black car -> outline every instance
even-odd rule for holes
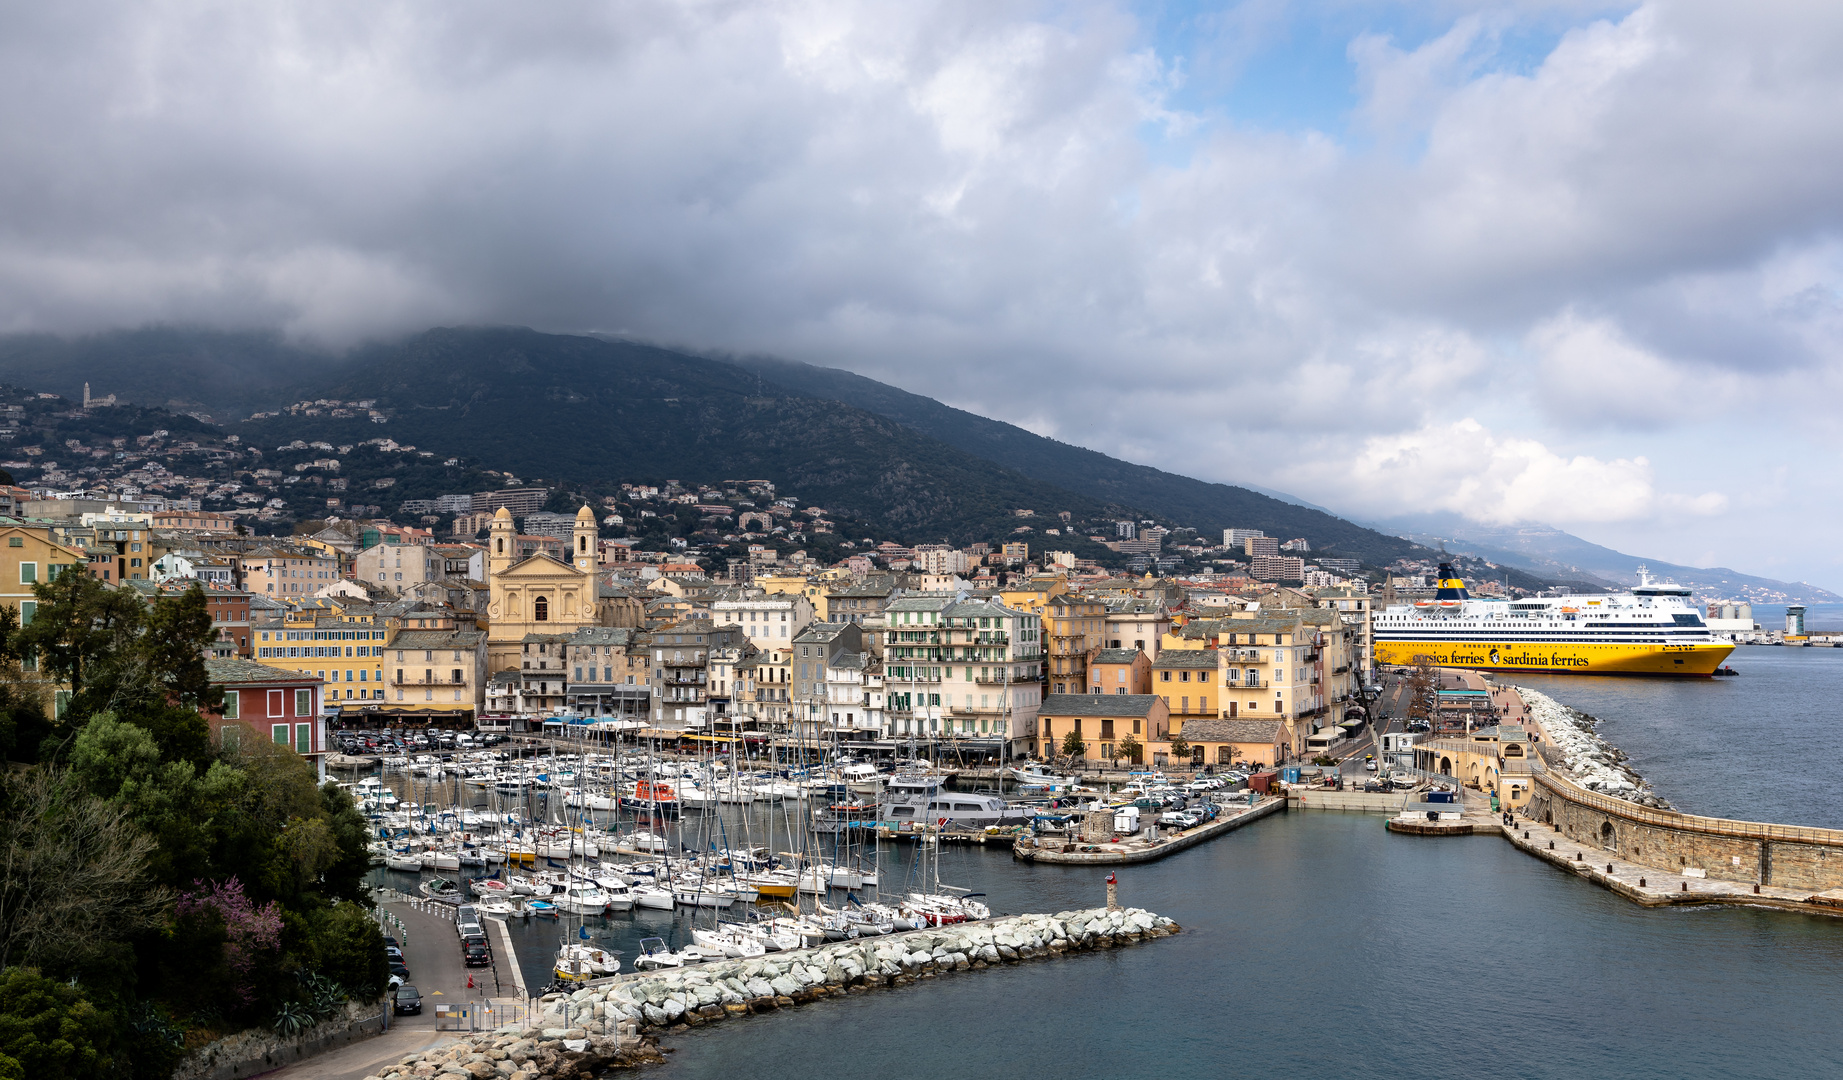
[[[492,958],[484,938],[475,938],[464,942],[462,948],[462,957],[465,966],[470,967],[488,966],[492,964]]]
[[[400,960],[394,959],[389,961],[389,970],[391,974],[406,980],[410,979],[410,972],[406,965]]]
[[[411,1014],[422,1014],[422,999],[416,987],[408,984],[398,986],[393,995],[393,1010],[396,1015]]]

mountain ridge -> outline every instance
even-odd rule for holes
[[[1430,547],[1439,545],[1551,578],[1585,576],[1621,589],[1637,583],[1637,569],[1644,565],[1655,578],[1669,578],[1712,598],[1772,604],[1792,602],[1823,603],[1843,600],[1835,594],[1806,582],[1788,582],[1720,567],[1693,567],[1658,559],[1633,556],[1538,522],[1493,526],[1470,521],[1455,513],[1407,515],[1370,523],[1373,528],[1393,530]]]

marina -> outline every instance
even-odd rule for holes
[[[1777,886],[1724,880],[1719,872],[1694,866],[1674,871],[1594,848],[1525,815],[1513,817],[1515,828],[1505,826],[1503,815],[1487,806],[1486,792],[1462,789],[1454,803],[1430,805],[1414,792],[1377,793],[1335,789],[1319,784],[1276,784],[1276,793],[1247,806],[1247,790],[1208,793],[1212,805],[1229,806],[1240,800],[1239,813],[1249,816],[1233,824],[1221,819],[1188,829],[1160,832],[1155,842],[1144,836],[1111,851],[1043,851],[1045,857],[1027,857],[1024,852],[1035,842],[1083,847],[1057,835],[1058,828],[1080,830],[1079,820],[1092,810],[1063,815],[1060,825],[1046,828],[1034,817],[1028,825],[965,827],[888,822],[875,813],[846,823],[835,832],[823,831],[823,814],[812,819],[821,824],[804,843],[803,865],[825,843],[837,843],[841,851],[856,843],[863,851],[854,859],[826,860],[830,866],[856,866],[875,881],[840,890],[826,876],[815,877],[811,884],[825,892],[795,890],[793,898],[805,912],[838,913],[854,903],[904,898],[912,891],[917,869],[937,860],[941,864],[928,874],[986,894],[978,899],[994,913],[1056,906],[1057,894],[1070,886],[1091,891],[1097,887],[1094,875],[1113,864],[1134,873],[1127,885],[1135,898],[1161,908],[1186,907],[1190,886],[1172,893],[1178,879],[1161,886],[1166,866],[1217,867],[1203,872],[1222,889],[1221,871],[1232,865],[1236,874],[1280,875],[1275,881],[1287,881],[1286,864],[1262,862],[1257,853],[1295,844],[1305,835],[1349,837],[1340,857],[1375,867],[1371,855],[1385,855],[1391,878],[1429,860],[1448,867],[1440,879],[1449,881],[1456,867],[1487,868],[1501,880],[1489,888],[1513,888],[1526,894],[1541,878],[1527,878],[1533,869],[1603,886],[1608,898],[1642,909],[1749,907],[1767,917],[1794,912],[1835,914],[1843,912],[1821,889]],[[558,910],[553,915],[508,919],[495,930],[525,977],[528,1008],[537,1012],[583,1001],[606,1008],[614,987],[650,980],[693,978],[700,983],[721,965],[780,960],[784,963],[793,953],[768,951],[756,956],[724,956],[711,934],[736,929],[723,924],[773,921],[776,909],[757,898],[745,913],[742,907],[719,908],[715,921],[698,906],[677,904],[651,910],[637,905],[625,911],[608,910],[599,915],[574,915]],[[750,850],[733,839],[754,836],[758,850],[771,822],[786,823],[830,806],[832,795],[859,801],[833,789],[831,778],[809,777],[806,782],[820,784],[805,795],[725,803],[702,808],[686,807],[678,819],[644,817],[619,811],[589,811],[564,829],[573,838],[551,848],[552,856],[569,849],[575,866],[591,862],[580,842],[611,837],[615,840],[593,862],[655,861],[667,854],[687,857],[701,845],[685,838],[702,836],[707,829],[732,838],[731,851]],[[642,1001],[640,1011],[623,1045],[619,1040],[620,1020],[608,1029],[609,1050],[622,1045],[633,1051],[635,1034],[642,1029],[670,1034],[669,1069],[673,1075],[709,1075],[705,1070],[732,1058],[707,1040],[729,1040],[709,1023],[713,1016],[668,1017],[664,1025],[646,1016]],[[550,962],[560,942],[587,929],[591,946],[620,954],[617,975],[596,974],[572,988],[559,987]],[[782,1027],[805,1031],[804,1009],[777,1019],[769,1029],[750,1024],[748,1042],[759,1050],[782,1044]],[[836,1008],[859,1009],[858,989],[802,987],[803,999],[822,1011]],[[806,950],[843,946],[861,948],[898,941],[906,934],[940,931],[933,926],[927,931],[896,931],[889,935],[799,945]],[[515,812],[544,811],[563,800],[556,789],[527,786],[519,797],[529,799]],[[633,963],[650,948],[683,958],[683,963],[643,971]],[[1386,852],[1373,850],[1376,842],[1356,839],[1386,821],[1391,833],[1420,832],[1385,844]],[[1502,700],[1498,689],[1491,691],[1499,713],[1533,726],[1540,722]],[[722,1001],[715,1006],[726,1017],[752,1014],[768,1007]],[[544,864],[551,856],[538,856],[517,875],[537,882],[543,872],[558,872]],[[597,761],[566,762],[556,757],[580,778],[589,778],[592,790]],[[404,801],[410,777],[386,774],[380,782]],[[1219,920],[1193,912],[1191,917],[1176,916],[1190,929],[1212,926]],[[929,798],[952,797],[959,780],[931,785]],[[681,774],[666,782],[682,792],[688,786],[705,786],[702,780]],[[1461,844],[1428,843],[1428,835],[1467,835],[1472,837]],[[928,993],[958,999],[964,994],[945,985]],[[1282,813],[1289,804],[1292,809],[1345,811],[1331,814]],[[798,854],[796,846],[776,838],[773,849]],[[419,870],[413,879],[418,883],[444,872]],[[378,872],[402,882],[407,873],[386,868]],[[683,955],[714,945],[710,955],[694,958]],[[1505,852],[1523,862],[1504,863],[1493,851]],[[1414,823],[1414,816],[1431,810],[1438,817]],[[489,795],[476,814],[495,809]],[[675,761],[672,767],[686,773],[692,763]],[[871,1021],[873,1030],[888,1035],[891,1029]],[[1508,842],[1500,845],[1477,838],[1504,837]],[[1303,1067],[1301,1075],[1333,1075]],[[1156,843],[1170,849],[1145,856]],[[1644,806],[1631,804],[1634,811],[1661,813]],[[1239,828],[1259,817],[1259,829]],[[784,1011],[788,1002],[774,1002],[773,1012]],[[1540,742],[1566,743],[1565,739],[1542,738]],[[434,799],[437,818],[446,810]],[[548,1031],[562,1022],[553,1014]],[[1705,682],[1693,685],[1709,688],[1725,685]],[[822,791],[826,798],[812,799],[813,791]],[[1080,1074],[1073,1061],[1062,1064]],[[664,1011],[664,1002],[651,1002]]]

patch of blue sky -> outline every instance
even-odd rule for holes
[[[1461,18],[1478,14],[1487,26],[1459,74],[1466,79],[1492,73],[1528,75],[1536,70],[1568,30],[1605,18],[1621,18],[1634,4],[1564,3],[1554,8],[1465,3],[1452,0],[1329,0],[1318,4],[1285,0],[1140,0],[1132,5],[1146,40],[1173,74],[1166,96],[1167,108],[1201,117],[1203,124],[1187,130],[1149,123],[1142,134],[1156,159],[1183,157],[1211,124],[1223,123],[1281,132],[1317,131],[1345,143],[1364,141],[1356,125],[1363,87],[1350,45],[1363,36],[1385,37],[1394,48],[1408,53],[1450,32]]]

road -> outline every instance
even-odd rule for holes
[[[421,992],[424,1008],[420,1015],[392,1016],[390,1031],[378,1037],[366,1039],[266,1075],[287,1080],[359,1080],[377,1072],[380,1065],[452,1040],[455,1035],[436,1031],[436,1005],[481,1002],[492,997],[512,997],[519,994],[506,966],[516,960],[500,954],[503,935],[488,934],[496,965],[486,968],[467,968],[461,960],[459,939],[453,921],[407,903],[398,902],[382,905],[402,921],[405,933],[399,935],[413,984]]]
[[[1338,758],[1341,767],[1346,764],[1354,765],[1356,774],[1364,772],[1362,765],[1365,755],[1373,754],[1380,755],[1379,737],[1405,722],[1400,719],[1406,715],[1408,699],[1403,680],[1396,678],[1392,681],[1385,677],[1383,693],[1377,702],[1375,714],[1371,716],[1369,724],[1360,729],[1359,736],[1340,745],[1331,752]],[[1352,775],[1352,769],[1340,769],[1348,776]]]

